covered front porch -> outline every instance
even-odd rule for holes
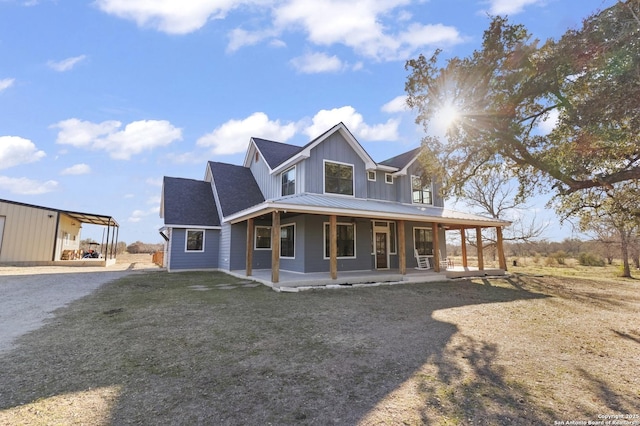
[[[505,273],[506,267],[502,242],[502,227],[510,223],[439,208],[360,200],[335,201],[326,197],[306,197],[306,203],[315,201],[316,205],[293,204],[290,199],[269,205],[262,205],[260,209],[234,217],[232,223],[242,223],[246,224],[245,270],[231,269],[236,275],[257,280],[275,288],[285,288],[323,286],[343,286],[384,282],[389,283],[414,281],[418,282],[433,281],[466,276],[500,275]],[[485,268],[483,257],[483,243],[482,230],[494,227],[497,238],[496,248],[499,254],[499,268]],[[319,256],[317,246],[323,247],[325,266],[323,271],[299,269],[294,272],[288,266],[293,258],[299,259],[296,250],[302,250],[307,257]],[[461,260],[456,264],[446,255],[446,232],[459,232],[463,242]],[[359,268],[346,267],[345,256],[344,232],[339,232],[339,226],[356,228],[357,223],[359,243],[352,241],[353,249],[348,251],[352,261],[357,260]],[[271,268],[265,269],[264,249],[260,251],[262,267],[256,267],[254,259],[258,245],[257,228],[261,228],[262,238],[266,229]],[[477,263],[471,265],[468,260],[465,234],[469,232],[475,232],[477,251]],[[310,241],[313,234],[321,236],[314,240],[314,245],[292,249],[291,235]],[[282,229],[291,225],[295,218],[304,216],[318,218],[308,221],[304,227],[299,223],[285,234],[280,233]],[[395,262],[390,264],[388,252],[392,245]],[[281,253],[286,253],[284,267],[281,267]],[[418,262],[418,255],[428,258],[428,262]],[[367,235],[362,234],[363,224],[370,229]],[[380,250],[387,250],[380,263]],[[380,224],[389,228],[379,229]],[[287,245],[281,251],[281,243]]]

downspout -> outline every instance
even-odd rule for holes
[[[55,231],[54,236],[54,240],[52,256],[52,262],[55,262],[56,252],[57,249],[58,235],[60,220],[60,212],[57,212],[56,223]]]

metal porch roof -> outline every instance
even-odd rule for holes
[[[321,214],[333,214],[344,216],[367,217],[392,220],[402,219],[406,220],[427,221],[460,227],[469,227],[482,226],[487,227],[508,226],[511,222],[427,205],[405,204],[378,200],[364,199],[318,194],[303,193],[266,201],[225,218],[227,222],[236,223],[275,210],[304,213]]]

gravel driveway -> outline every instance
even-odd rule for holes
[[[42,326],[47,319],[53,317],[53,311],[89,294],[102,285],[108,282],[137,271],[158,268],[152,264],[128,264],[124,263],[107,268],[93,267],[0,267],[0,336],[0,353],[12,348],[17,338]]]

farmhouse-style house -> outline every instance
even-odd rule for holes
[[[348,275],[349,271],[387,271],[402,275],[417,268],[439,272],[446,257],[445,230],[459,229],[464,239],[465,230],[472,229],[481,241],[481,228],[496,228],[500,253],[502,229],[508,222],[445,209],[436,184],[422,177],[418,148],[379,163],[372,159],[342,122],[302,147],[256,138],[251,139],[242,166],[211,161],[207,163],[204,180],[164,177],[160,213],[165,222],[161,232],[165,239],[165,265],[169,271],[218,269],[242,276],[253,276],[268,271],[270,284],[278,287],[281,272],[302,274],[325,273],[328,280],[335,282],[341,274]],[[501,270],[506,269],[504,255],[499,255]],[[466,267],[466,251],[463,243],[463,266]],[[484,270],[480,249],[479,269]]]

